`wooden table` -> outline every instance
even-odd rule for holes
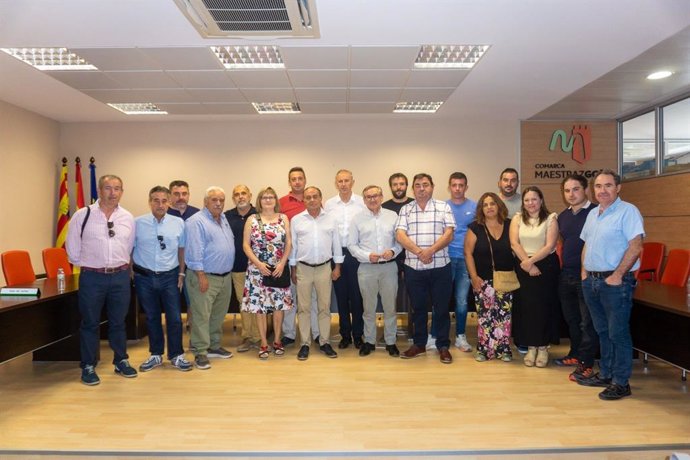
[[[690,308],[687,304],[685,288],[663,285],[657,282],[645,281],[639,281],[633,296],[633,306],[630,324],[634,348],[645,355],[649,355],[680,368],[682,372],[682,380],[686,380],[687,371],[690,370]]]

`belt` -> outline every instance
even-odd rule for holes
[[[129,264],[124,264],[124,265],[117,267],[94,268],[92,267],[80,267],[81,271],[93,272],[105,274],[112,274],[127,270],[129,269]]]
[[[154,271],[138,265],[137,264],[133,264],[132,268],[135,273],[145,276],[150,276],[163,275],[178,271],[179,267],[176,267],[172,269],[164,271]]]
[[[207,271],[206,275],[216,276],[220,277],[224,277],[230,274],[232,272],[228,271],[230,272],[220,273],[208,273]]]
[[[588,274],[593,277],[595,278],[599,278],[603,279],[607,278],[612,275],[615,271],[607,271],[603,272],[589,271]]]
[[[302,264],[311,267],[317,267],[322,266],[332,261],[332,259],[329,259],[321,263],[315,264],[308,263],[306,262],[300,261],[298,262]]]
[[[394,258],[392,259],[391,259],[383,261],[379,261],[374,264],[380,265],[381,264],[385,264],[393,262],[396,262],[396,259]]]

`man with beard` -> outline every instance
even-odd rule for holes
[[[519,181],[518,171],[513,168],[507,168],[502,171],[498,182],[499,194],[500,197],[508,209],[508,217],[512,218],[515,214],[521,210],[521,195],[518,191]]]

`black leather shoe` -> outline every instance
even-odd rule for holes
[[[299,360],[307,360],[309,356],[309,346],[305,345],[303,345],[300,349],[298,353],[297,358]]]
[[[631,396],[631,389],[629,384],[626,384],[625,386],[612,383],[604,390],[599,394],[599,398],[603,400],[617,400],[626,397]]]
[[[364,343],[361,337],[354,339],[354,345],[356,349],[360,349]]]
[[[375,345],[368,343],[363,343],[359,349],[359,356],[368,356],[371,352],[375,351]]]
[[[342,338],[338,346],[339,349],[345,349],[353,342],[348,338]]]
[[[386,345],[386,350],[389,354],[389,355],[393,357],[397,357],[400,356],[400,352],[396,345],[394,344],[392,345]]]
[[[337,354],[329,343],[323,344],[325,345],[320,346],[320,351],[324,353],[327,357],[332,358],[337,358]]]
[[[287,346],[294,344],[295,340],[295,339],[285,336],[284,336],[281,341],[284,347]]]

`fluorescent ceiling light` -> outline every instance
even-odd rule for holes
[[[294,114],[301,113],[301,111],[298,103],[290,102],[285,102],[283,103],[252,103],[256,111],[260,114]]]
[[[666,78],[672,75],[674,73],[670,71],[659,71],[651,74],[646,77],[647,79],[652,80],[656,80]]]
[[[261,46],[212,46],[211,49],[226,69],[270,69],[285,68],[278,46],[263,45]]]
[[[422,45],[414,64],[414,68],[450,68],[471,69],[487,51],[491,45]]]
[[[83,58],[65,48],[1,48],[2,51],[40,70],[98,70],[96,67],[89,63]]]
[[[108,105],[128,115],[166,115],[169,113],[150,103],[120,103],[114,104],[109,102]]]
[[[396,104],[396,108],[394,109],[394,113],[435,113],[439,109],[443,102],[400,102]]]

